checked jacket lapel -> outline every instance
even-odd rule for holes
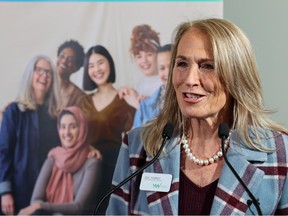
[[[251,199],[248,194],[240,183],[234,175],[226,163],[225,163],[223,167],[222,173],[217,186],[216,192],[211,210],[211,215],[233,215],[238,214],[242,215],[246,213],[251,215],[256,213],[257,215],[257,210],[253,204],[249,207],[246,202]],[[257,163],[264,163],[267,159],[267,153],[253,151],[245,148],[241,148],[237,145],[232,144],[227,153],[227,157],[230,163],[247,187],[252,193],[255,196],[256,193],[260,186],[264,176],[264,172],[251,162],[257,160]],[[251,209],[253,212],[252,214]]]
[[[180,145],[176,145],[179,140],[178,138],[173,137],[166,145],[164,149],[165,156],[160,156],[160,158],[154,162],[151,166],[146,169],[145,172],[159,173],[172,174],[172,180],[170,190],[169,192],[160,192],[150,191],[146,193],[147,201],[151,215],[178,215],[178,203],[179,185],[180,151]]]
[[[170,152],[165,156],[160,158],[154,162],[154,164],[147,168],[145,172],[172,174],[172,182],[170,191],[168,193],[158,192],[147,192],[146,195],[147,201],[149,208],[149,213],[157,215],[178,215],[179,176],[180,170],[180,145],[177,145],[177,138],[173,138],[165,148],[165,152]],[[251,199],[249,196],[225,162],[217,187],[210,214],[213,215],[240,215],[247,214],[252,215],[251,209],[257,215],[257,210],[253,204],[249,207],[246,202]],[[267,153],[250,150],[246,148],[241,147],[233,140],[227,152],[227,157],[229,161],[242,180],[257,199],[256,195],[263,180],[265,172],[253,164],[256,161],[261,164],[267,161]]]

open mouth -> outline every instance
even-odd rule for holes
[[[65,70],[66,69],[66,65],[62,64],[61,64],[57,67],[61,69],[61,70]]]
[[[150,64],[142,64],[141,66],[143,70],[146,70],[150,68]]]
[[[95,73],[94,76],[95,78],[99,79],[103,78],[104,74],[105,73]]]
[[[38,80],[37,83],[43,86],[46,86],[47,85],[47,81],[45,80],[46,81],[40,80]]]
[[[198,99],[202,97],[203,97],[203,95],[188,93],[183,93],[185,98]]]

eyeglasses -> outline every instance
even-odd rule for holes
[[[52,71],[47,69],[45,69],[41,67],[36,66],[34,70],[37,74],[42,75],[45,73],[48,77],[52,77]]]

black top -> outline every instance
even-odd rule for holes
[[[52,118],[49,114],[47,105],[40,105],[42,106],[38,106],[37,113],[38,111],[39,139],[39,143],[41,147],[39,149],[39,159],[40,169],[47,157],[49,151],[53,148],[60,145],[60,139],[58,134],[57,125],[57,119],[56,117]]]

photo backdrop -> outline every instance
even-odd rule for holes
[[[92,46],[100,44],[106,47],[110,52],[115,61],[116,73],[116,87],[120,87],[128,85],[134,86],[141,77],[141,74],[129,53],[130,39],[130,35],[133,27],[140,24],[148,24],[159,33],[161,44],[170,43],[173,31],[180,22],[200,18],[214,17],[223,18],[223,0],[210,1],[173,1],[146,2],[126,1],[121,2],[115,1],[107,2],[0,2],[0,19],[1,35],[0,45],[1,49],[0,54],[0,69],[1,73],[0,86],[0,108],[2,108],[15,99],[22,74],[27,63],[35,54],[44,54],[49,56],[56,62],[57,50],[58,46],[67,40],[73,39],[77,40],[84,46],[85,52]],[[72,75],[72,81],[82,89],[82,73],[83,67],[79,71]]]
[[[213,17],[223,18],[223,1],[168,1],[134,2],[136,1],[72,2],[4,2],[0,2],[0,21],[1,33],[0,48],[0,69],[1,73],[0,86],[0,109],[3,109],[6,105],[15,100],[24,69],[28,61],[37,54],[49,55],[56,63],[57,52],[59,45],[68,40],[77,40],[84,48],[86,53],[91,46],[102,45],[108,49],[114,59],[116,71],[116,88],[124,86],[135,86],[141,79],[142,75],[129,53],[131,31],[136,26],[143,24],[148,24],[159,34],[161,45],[171,42],[173,31],[181,22],[195,19]],[[97,204],[100,198],[108,192],[111,186],[112,177],[120,145],[114,147],[113,135],[109,134],[94,141],[93,145],[100,150],[103,156],[103,169],[101,173],[97,173],[101,179],[98,192],[94,194],[93,205]],[[72,75],[72,81],[82,89],[83,68]],[[108,199],[102,205],[99,213],[104,214]],[[44,153],[45,143],[39,143]],[[110,125],[117,122],[105,121]],[[36,151],[32,155],[41,153]]]

